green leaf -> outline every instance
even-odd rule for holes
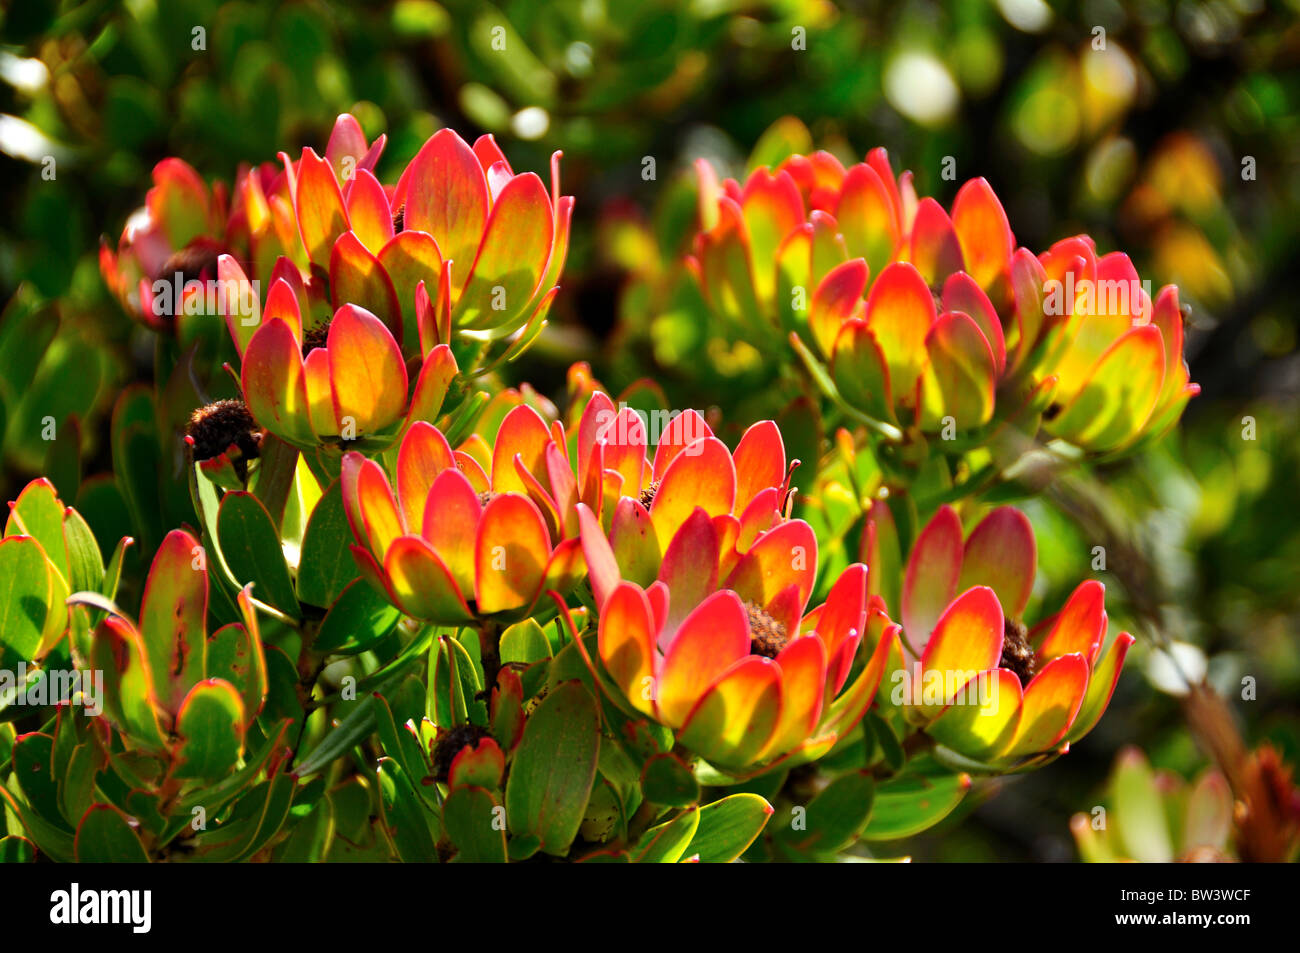
[[[174,777],[212,780],[224,777],[236,767],[243,752],[244,734],[244,706],[238,691],[230,683],[216,679],[209,679],[196,685],[185,698],[177,714],[177,728],[181,738]]]
[[[491,792],[479,787],[465,786],[451,792],[443,806],[443,823],[448,836],[458,849],[456,862],[489,863],[504,863],[507,858],[505,827],[501,817],[500,805]]]
[[[435,862],[439,859],[430,828],[430,821],[435,820],[413,788],[410,780],[397,762],[391,758],[380,758],[377,771],[384,822],[388,829],[399,858],[408,863]]]
[[[15,863],[27,863],[34,862],[36,854],[36,847],[30,840],[20,835],[12,834],[0,838],[0,864]]]
[[[71,831],[71,827],[64,818],[61,810],[57,782],[51,770],[54,739],[49,735],[41,733],[29,733],[18,738],[12,752],[13,775],[28,805],[45,820],[61,828]]]
[[[217,520],[217,536],[222,554],[239,583],[255,583],[254,596],[297,619],[301,613],[288,568],[281,550],[278,531],[267,510],[255,496],[245,491],[231,491],[224,496],[219,506]]]
[[[353,539],[343,506],[340,480],[334,480],[312,510],[303,539],[298,573],[297,592],[301,602],[325,608],[333,606],[350,582],[358,577],[359,572],[349,546]]]
[[[12,775],[8,783],[9,788],[0,787],[0,797],[4,798],[10,811],[17,816],[27,834],[40,850],[57,862],[71,862],[74,858],[74,840],[72,832],[62,826],[56,826],[40,816],[20,796],[21,792]]]
[[[774,810],[764,798],[752,793],[739,793],[724,798],[701,807],[698,828],[686,851],[686,856],[696,855],[701,863],[728,863],[738,858],[760,834]]]
[[[457,639],[442,635],[430,656],[432,669],[428,689],[428,716],[441,729],[469,722],[480,724],[486,724],[486,708],[483,702],[474,699],[481,687],[478,678],[478,671],[467,650]]]
[[[846,848],[856,840],[871,815],[874,792],[874,783],[870,774],[864,771],[850,773],[834,780],[803,807],[801,824],[782,825],[777,832],[777,838],[782,845],[790,848],[798,854],[830,856]]]
[[[368,650],[388,635],[401,619],[401,613],[389,603],[387,599],[365,580],[357,578],[346,586],[327,614],[312,645],[312,650],[319,654],[354,655]]]
[[[672,753],[665,753],[653,757],[646,762],[641,778],[641,790],[647,800],[653,803],[673,807],[686,807],[698,802],[700,795],[700,785],[691,769]]]
[[[860,837],[869,841],[890,840],[912,836],[930,828],[945,818],[961,801],[970,787],[970,779],[966,774],[911,773],[913,766],[909,766],[909,772],[878,785],[870,819]]]
[[[209,679],[219,679],[229,683],[236,689],[242,702],[246,722],[262,708],[268,685],[267,664],[263,647],[242,624],[232,623],[223,627],[208,638],[205,665],[206,675]]]
[[[390,673],[371,693],[359,698],[349,714],[308,754],[299,760],[292,771],[299,779],[308,777],[323,769],[375,730],[376,696],[387,691],[405,675],[406,666],[402,665]]]
[[[74,843],[75,859],[80,863],[148,863],[148,855],[125,815],[115,807],[107,804],[95,804],[88,809],[78,825]]]
[[[543,630],[536,620],[529,618],[509,627],[501,634],[500,653],[502,663],[517,662],[527,664],[551,658],[550,645]]]
[[[641,837],[631,855],[632,862],[640,863],[676,863],[682,858],[697,832],[700,821],[700,809],[692,807],[671,820],[650,829]]]
[[[534,834],[540,838],[542,851],[555,855],[565,854],[578,832],[594,780],[600,742],[600,726],[595,700],[578,681],[562,683],[545,697],[527,721],[511,770],[506,792],[506,806],[512,832],[516,834]]]
[[[105,571],[102,556],[98,544],[90,527],[75,509],[68,509],[64,516],[62,528],[68,554],[70,575],[69,584],[71,591],[100,591],[105,581]]]
[[[42,478],[33,481],[25,487],[11,506],[5,530],[5,536],[20,534],[31,536],[39,542],[47,557],[66,582],[70,579],[69,561],[63,530],[63,507],[56,495],[53,486],[48,480]]]
[[[199,838],[204,860],[212,862],[230,862],[247,859],[263,847],[280,829],[288,816],[295,788],[295,781],[291,775],[280,772],[256,787],[237,802],[231,818],[214,830],[210,830]]]
[[[36,658],[40,649],[52,592],[51,572],[42,548],[34,538],[11,536],[0,541],[0,667],[10,671],[20,662],[30,662]]]

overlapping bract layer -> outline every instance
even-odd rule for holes
[[[1007,766],[1078,740],[1090,730],[1104,713],[1133,637],[1122,632],[1103,655],[1107,624],[1102,583],[1091,580],[1080,583],[1059,612],[1028,631],[1018,619],[1028,602],[1036,569],[1036,550],[1032,530],[1022,513],[1010,507],[996,508],[964,540],[960,520],[951,508],[943,507],[919,535],[908,561],[902,595],[903,651],[891,667],[894,695],[914,721],[941,744],[977,761]]]
[[[760,333],[772,327],[811,337],[840,398],[876,420],[933,433],[949,425],[962,432],[976,431],[996,419],[1046,410],[1047,431],[1098,453],[1119,450],[1168,430],[1197,388],[1189,384],[1182,356],[1183,318],[1173,286],[1163,289],[1154,308],[1125,255],[1097,256],[1087,236],[1063,241],[1041,256],[1016,245],[1003,206],[985,179],[970,179],[958,192],[949,212],[929,196],[918,200],[908,172],[895,179],[884,149],[874,149],[864,162],[847,169],[828,153],[790,157],[773,169],[754,170],[743,186],[730,179],[720,185],[708,163],[700,162],[700,231],[690,263],[711,305],[737,327]]]
[[[351,548],[364,575],[407,615],[447,626],[487,620],[514,621],[528,615],[544,590],[565,593],[582,574],[580,543],[546,515],[558,512],[548,488],[547,455],[563,452],[540,417],[527,406],[515,410],[499,432],[489,473],[464,451],[453,451],[443,434],[426,421],[413,424],[401,442],[394,469],[396,492],[380,464],[354,451],[343,456],[342,488],[345,511],[357,543]]]
[[[823,754],[860,720],[873,699],[897,632],[877,604],[868,605],[865,566],[850,566],[832,589],[826,603],[804,614],[808,591],[794,573],[784,577],[770,564],[757,573],[757,557],[736,567],[724,589],[715,589],[691,607],[698,590],[681,586],[675,590],[659,579],[647,589],[631,582],[620,582],[602,602],[597,643],[602,663],[631,707],[674,730],[683,745],[719,767],[743,770],[798,755],[811,759]],[[877,648],[855,680],[845,689],[856,650],[869,629]]]

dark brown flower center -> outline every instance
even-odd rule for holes
[[[394,212],[392,217],[392,221],[394,233],[401,233],[404,229],[404,215],[405,205],[401,204]]]
[[[238,448],[242,460],[253,459],[259,455],[262,433],[251,413],[243,402],[237,399],[225,399],[208,404],[193,411],[186,427],[186,434],[191,439],[194,461],[200,462],[214,458],[227,451],[232,444]]]
[[[304,358],[313,350],[325,347],[327,343],[330,321],[326,320],[304,331],[302,339],[301,351]]]
[[[1027,637],[1027,629],[1023,624],[1007,616],[1004,623],[1004,637],[1002,653],[999,666],[1014,672],[1019,678],[1022,684],[1027,684],[1035,674],[1037,665],[1036,654]]]
[[[481,507],[485,507],[500,494],[495,491],[488,490],[478,494],[478,499]]]
[[[462,724],[452,728],[440,736],[433,745],[432,758],[433,777],[440,782],[447,782],[452,763],[457,755],[466,747],[476,747],[483,738],[491,737],[491,733],[487,728],[471,724]]]
[[[648,510],[651,506],[656,495],[660,487],[660,481],[654,480],[646,488],[642,490],[639,496],[639,503]]]
[[[171,281],[178,271],[182,277],[182,284],[195,280],[200,280],[204,274],[215,277],[218,257],[223,253],[222,247],[213,239],[206,237],[200,237],[195,239],[187,246],[174,252],[165,262],[156,278]]]
[[[775,659],[788,643],[789,639],[785,626],[776,620],[765,610],[754,603],[747,601],[744,604],[746,609],[751,637],[751,654]]]

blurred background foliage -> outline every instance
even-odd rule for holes
[[[1192,308],[1186,355],[1202,390],[1178,431],[1138,459],[1089,471],[1088,491],[1122,537],[1107,570],[1093,569],[1098,530],[1045,499],[1027,504],[1040,539],[1039,612],[1060,604],[1078,579],[1091,574],[1110,584],[1112,623],[1143,635],[1107,716],[1088,740],[1045,772],[992,782],[929,836],[882,850],[927,859],[1073,859],[1068,817],[1100,802],[1114,755],[1126,742],[1141,746],[1157,768],[1192,778],[1205,763],[1179,714],[1179,677],[1204,672],[1232,704],[1249,744],[1270,739],[1293,764],[1300,755],[1300,572],[1296,474],[1300,466],[1300,381],[1293,277],[1300,273],[1300,9],[1296,0],[991,0],[984,2],[777,0],[564,0],[251,3],[210,0],[10,0],[0,17],[0,301],[0,422],[5,500],[33,474],[46,471],[109,545],[134,526],[113,483],[109,416],[124,387],[149,378],[153,339],[112,300],[97,271],[100,235],[114,240],[145,194],[155,162],[178,154],[209,178],[232,179],[239,165],[323,144],[338,112],[353,111],[371,135],[389,134],[380,177],[390,179],[438,126],[496,134],[517,170],[544,170],[551,150],[563,149],[564,192],[577,196],[573,246],[548,332],[516,373],[558,399],[569,363],[584,359],[614,392],[646,375],[661,381],[673,406],[709,406],[732,426],[781,411],[763,385],[772,360],[743,341],[714,338],[697,291],[680,265],[696,220],[691,160],[705,155],[736,176],[789,152],[826,148],[851,162],[878,144],[946,206],[966,177],[986,175],[1006,205],[1018,243],[1040,251],[1059,238],[1087,230],[1103,251],[1125,249],[1155,286],[1174,281]],[[1114,563],[1127,546],[1145,557],[1140,569]],[[1255,700],[1241,700],[1245,676],[1255,678]]]

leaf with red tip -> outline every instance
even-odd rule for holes
[[[717,203],[717,226],[697,236],[696,251],[705,292],[714,308],[733,321],[740,322],[763,313],[755,288],[748,234],[741,209],[733,199],[723,196]]]
[[[1012,618],[1020,619],[1031,595],[1036,571],[1036,544],[1031,523],[1021,511],[1009,506],[1002,506],[991,511],[972,532],[965,545],[957,591],[963,591],[975,585],[989,586],[994,590],[1005,612]]]
[[[815,581],[817,564],[817,540],[811,526],[802,520],[790,520],[765,533],[741,559],[726,581],[728,587],[734,589],[742,598],[765,608],[783,590],[792,585],[797,585],[799,607],[806,605]]]
[[[684,448],[700,439],[713,436],[712,431],[701,415],[693,409],[688,409],[671,418],[667,426],[663,428],[658,440],[652,468],[652,480],[658,481],[663,479],[669,465]]]
[[[736,473],[736,499],[738,506],[745,506],[761,491],[767,488],[783,486],[786,475],[786,454],[780,430],[774,421],[764,420],[754,424],[745,431],[733,454],[733,462]]]
[[[360,517],[361,526],[354,525],[354,533],[360,527],[362,535],[357,541],[365,543],[371,552],[381,558],[392,541],[406,531],[386,476],[377,463],[364,459],[355,470],[355,478],[350,475],[351,468],[345,466],[341,476],[346,508]],[[355,503],[348,503],[350,494],[355,496]]]
[[[865,262],[861,259],[852,259],[832,269],[818,285],[813,293],[808,312],[809,327],[818,346],[825,355],[832,354],[836,339],[844,322],[856,316],[863,306],[862,295],[866,288],[869,273]]]
[[[659,570],[658,579],[666,584],[670,592],[669,611],[660,637],[669,640],[687,616],[718,588],[719,541],[711,519],[703,509],[697,507],[685,521],[667,546]]]
[[[944,700],[940,708],[951,703],[953,694],[963,688],[977,673],[997,667],[1002,652],[1004,632],[1004,619],[1002,610],[993,591],[986,587],[974,587],[956,599],[940,618],[922,656],[922,679],[942,677]],[[932,718],[940,709],[924,703],[923,708]]]
[[[1083,700],[1066,737],[1067,743],[1074,743],[1086,735],[1100,719],[1110,701],[1127,653],[1135,639],[1127,632],[1122,631],[1092,671]]]
[[[323,265],[330,260],[330,253],[335,242],[347,229],[347,216],[341,190],[330,164],[309,147],[304,149],[297,170],[296,193],[296,209],[301,237],[312,262]]]
[[[760,755],[762,761],[791,751],[813,734],[821,717],[824,695],[828,681],[826,649],[820,638],[804,636],[793,640],[779,653],[776,662],[781,671],[782,702],[781,715],[767,746]]]
[[[943,311],[964,313],[975,321],[992,350],[996,376],[1001,376],[1006,364],[1006,345],[1001,320],[986,294],[970,276],[962,271],[949,276],[944,284],[942,294]]]
[[[175,713],[187,692],[204,677],[205,666],[208,583],[203,549],[195,538],[182,530],[173,530],[166,536],[151,565],[141,603],[139,628],[151,670],[155,675],[160,703],[169,711]]]
[[[730,512],[735,503],[736,477],[732,457],[719,439],[707,437],[690,445],[677,454],[664,473],[650,509],[651,518],[660,545],[666,548],[676,531],[696,507],[702,507],[710,517]]]
[[[356,171],[346,201],[347,213],[351,230],[365,247],[376,256],[394,235],[393,217],[384,189],[371,172],[363,169]]]
[[[770,303],[775,292],[775,272],[763,266],[773,259],[778,247],[786,236],[804,222],[803,202],[795,183],[788,173],[782,172],[775,175],[760,167],[746,181],[741,201],[741,210],[748,234],[754,270],[753,275],[758,298],[766,306]]]
[[[455,468],[444,468],[433,481],[427,496],[428,505],[423,511],[421,524],[423,536],[440,556],[462,593],[473,593],[476,579],[475,546],[482,510],[478,495],[463,474]]]
[[[1081,654],[1091,664],[1097,657],[1107,630],[1107,617],[1104,606],[1105,585],[1097,580],[1085,580],[1075,589],[1060,612],[1054,618],[1046,636],[1037,649],[1040,656],[1045,660],[1072,653]]]
[[[655,580],[659,570],[662,556],[660,546],[647,510],[636,500],[624,496],[616,504],[610,527],[609,540],[617,565],[615,570],[621,572],[622,577],[645,587],[650,586]]]
[[[838,223],[850,256],[864,258],[873,274],[880,275],[892,258],[899,241],[898,223],[895,208],[888,190],[878,174],[870,165],[860,163],[850,168],[845,175],[834,216]]]
[[[1099,452],[1115,449],[1129,442],[1140,434],[1159,398],[1163,381],[1165,358],[1160,331],[1152,324],[1128,330],[1101,358],[1078,394],[1059,416],[1046,426],[1052,433],[1077,445]]]
[[[687,615],[667,649],[659,674],[657,692],[659,719],[671,727],[681,727],[692,710],[718,678],[739,660],[750,656],[750,633],[745,610],[735,593],[723,591],[713,594]]]
[[[223,305],[223,314],[238,354],[242,357],[251,339],[261,322],[260,303],[251,283],[237,261],[231,255],[222,254],[217,260],[217,278],[224,290],[218,301]],[[276,284],[272,281],[272,293]]]
[[[902,404],[910,403],[926,361],[926,345],[928,333],[936,318],[933,296],[921,275],[910,263],[900,262],[891,265],[878,275],[869,295],[866,308],[866,320],[886,359],[891,387],[896,400]]]
[[[895,422],[893,395],[886,355],[874,333],[864,320],[850,320],[843,324],[833,345],[830,366],[830,374],[843,399],[852,406],[872,417],[887,422]]]
[[[427,232],[432,235],[444,259],[457,262],[456,275],[467,277],[475,260],[488,218],[489,198],[486,180],[478,158],[460,136],[450,129],[441,129],[427,141],[402,175],[394,197],[394,206],[404,208],[404,224],[407,229]],[[466,280],[462,277],[455,280],[454,295]]]
[[[288,325],[281,321],[274,321],[259,327],[252,337],[245,352],[241,372],[241,388],[250,411],[258,422],[277,436],[300,446],[315,446],[315,437],[311,425],[307,387],[300,346]]]
[[[484,509],[480,520],[475,549],[476,581],[476,605],[479,613],[488,614],[527,608],[536,600],[549,560],[551,547],[543,518],[535,504],[525,496],[506,493],[493,498]]]
[[[940,428],[950,416],[959,428],[970,429],[982,426],[992,418],[995,404],[995,361],[989,344],[973,319],[960,312],[946,312],[935,321],[926,338],[927,362],[920,383],[920,423],[923,429],[932,430]]]
[[[827,658],[836,662],[837,667],[827,672],[828,692],[837,693],[848,677],[853,654],[841,657],[840,649],[845,643],[859,641],[864,634],[866,623],[867,591],[867,567],[860,563],[855,563],[846,568],[832,586],[817,618],[816,631],[826,648]]]
[[[1078,712],[1089,680],[1088,662],[1080,655],[1072,654],[1058,657],[1049,662],[1030,682],[1024,691],[1021,719],[1012,742],[1003,757],[1014,758],[1048,750],[1062,740]]]
[[[404,426],[408,428],[420,421],[432,423],[439,415],[449,389],[459,370],[451,350],[447,345],[438,345],[426,356],[414,389],[407,412]]]
[[[434,302],[438,301],[442,289],[440,284],[444,265],[439,247],[429,233],[407,229],[393,236],[377,253],[379,263],[389,278],[402,315],[403,339],[409,349],[418,341],[423,355],[436,343],[449,344],[429,332],[436,330],[436,316],[433,312]],[[430,322],[434,327],[428,329],[422,328],[417,309],[417,288],[424,283],[424,294]]]
[[[516,318],[523,314],[533,298],[549,259],[554,235],[553,211],[545,187],[534,173],[524,173],[510,180],[501,191],[492,207],[472,269],[453,310],[453,323],[459,326],[481,329],[515,327]]]
[[[1005,211],[989,183],[982,177],[967,181],[959,191],[952,207],[952,222],[960,241],[967,271],[983,288],[988,289],[1007,271],[1014,246],[1014,240]]]
[[[234,687],[221,679],[207,679],[196,684],[185,697],[177,712],[177,732],[181,739],[176,749],[176,764],[171,777],[203,779],[211,781],[223,778],[237,767],[244,750],[245,712],[243,701]]]
[[[173,249],[184,248],[195,238],[208,232],[210,227],[208,190],[194,168],[179,158],[169,157],[156,164],[152,172],[153,186],[146,195],[146,205],[151,220],[159,225]]]
[[[435,480],[443,471],[456,469],[453,453],[443,434],[426,421],[413,425],[401,442],[394,471],[398,498],[406,527],[415,530],[423,526],[426,510],[426,502]]]
[[[384,572],[388,580],[390,593],[402,610],[413,617],[442,625],[453,625],[470,621],[474,617],[445,564],[431,546],[422,537],[406,535],[396,538],[388,548],[384,558]]]
[[[619,566],[600,522],[585,504],[579,503],[577,507],[584,555],[588,568],[588,575],[597,609],[601,611],[605,601],[620,582]]]
[[[963,256],[957,233],[948,215],[934,198],[926,197],[920,201],[912,227],[911,236],[910,259],[930,287],[938,289],[947,277],[963,269]]]
[[[960,521],[953,509],[945,504],[936,514],[918,536],[908,560],[901,601],[902,622],[907,644],[918,653],[923,653],[936,623],[956,595],[963,553],[962,530]]]
[[[507,413],[495,437],[492,461],[492,491],[527,494],[527,486],[516,471],[514,461],[516,456],[520,457],[525,468],[534,475],[545,474],[545,449],[551,442],[550,432],[544,420],[533,408],[525,404],[520,404]]]
[[[372,313],[352,305],[345,305],[336,312],[329,328],[326,349],[328,353],[335,409],[338,420],[346,428],[350,417],[358,435],[372,433],[385,428],[400,418],[405,407],[408,382],[405,364],[397,343],[385,325]]]
[[[329,258],[330,291],[332,301],[341,307],[358,307],[380,317],[399,344],[403,333],[403,322],[401,310],[392,282],[377,257],[367,250],[353,233],[349,232],[341,236],[334,245]]]
[[[782,688],[779,668],[772,660],[759,656],[747,655],[737,661],[709,687],[685,720],[679,735],[681,743],[710,761],[722,766],[748,767],[760,756],[775,732],[783,710]]]
[[[629,702],[638,710],[652,717],[656,717],[655,698],[655,627],[649,603],[641,588],[631,583],[619,583],[609,594],[600,613],[598,632],[598,649],[603,665]]]
[[[975,761],[985,761],[996,756],[1010,744],[1020,722],[1022,693],[1019,677],[1010,670],[998,668],[981,673],[965,686],[961,697],[927,726],[926,733],[941,744]]]

